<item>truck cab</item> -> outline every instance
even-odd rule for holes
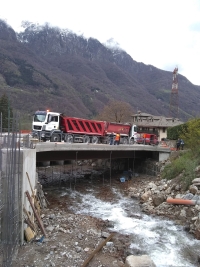
[[[56,130],[59,130],[60,120],[60,113],[50,112],[48,110],[46,111],[36,111],[33,117],[32,128],[32,136],[35,137],[39,137],[40,139],[44,139],[43,132],[49,132],[49,133]],[[44,141],[46,141],[45,139]]]
[[[129,138],[129,143],[132,144],[136,143],[137,137],[137,130],[138,130],[136,125],[132,125],[130,129]]]
[[[158,143],[158,139],[156,135],[155,134],[143,133],[139,133],[137,134],[137,138],[136,140],[137,144],[153,145],[158,145],[159,141]]]

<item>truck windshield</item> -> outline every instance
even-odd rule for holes
[[[135,127],[133,128],[134,132],[137,132],[138,131],[137,126],[133,126]]]
[[[35,114],[33,120],[35,122],[44,122],[46,117],[46,114]]]

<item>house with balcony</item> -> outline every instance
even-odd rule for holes
[[[140,133],[144,132],[147,133],[155,134],[158,136],[158,140],[160,141],[164,138],[167,138],[167,130],[169,127],[173,127],[185,123],[179,120],[180,119],[175,118],[160,116],[155,116],[147,113],[143,113],[139,111],[138,112],[138,113],[131,116],[133,120],[132,120],[135,125],[137,125],[139,134]]]

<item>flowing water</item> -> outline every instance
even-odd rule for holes
[[[109,230],[128,235],[131,239],[130,252],[134,255],[140,255],[145,254],[149,255],[156,265],[158,267],[199,267],[200,265],[197,261],[198,257],[200,254],[200,240],[197,240],[191,235],[184,230],[182,226],[176,225],[173,221],[159,217],[147,215],[140,210],[139,200],[128,197],[125,189],[126,183],[120,183],[119,179],[115,180],[109,178],[106,180],[103,175],[103,179],[85,179],[65,180],[65,187],[59,187],[59,189],[53,190],[55,195],[59,198],[63,198],[69,208],[69,202],[71,211],[78,214],[85,214],[113,222],[114,227]],[[60,174],[65,172],[56,172],[52,170],[53,177],[57,176],[59,181],[64,178]],[[41,178],[43,174],[42,171],[38,172]],[[45,170],[45,177],[47,174]],[[49,174],[49,181],[51,175]]]
[[[114,223],[114,229],[109,229],[112,230],[131,236],[131,241],[130,250],[135,254],[145,254],[149,255],[156,265],[158,267],[195,267],[199,266],[197,262],[197,255],[199,255],[200,249],[200,241],[196,240],[193,236],[184,231],[183,227],[177,225],[172,221],[146,215],[140,209],[138,201],[127,197],[120,188],[114,186],[110,187],[112,197],[108,200],[102,198],[101,193],[100,186],[86,186],[83,193],[82,190],[61,188],[55,193],[62,197],[67,197],[71,202],[70,210],[77,214],[86,214],[98,218],[111,221]]]

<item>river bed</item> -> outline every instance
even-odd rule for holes
[[[109,230],[118,232],[122,234],[129,235],[131,239],[130,249],[130,253],[134,255],[140,255],[145,254],[149,255],[157,267],[195,267],[200,266],[198,260],[200,253],[200,240],[194,239],[194,236],[185,231],[183,227],[170,220],[155,216],[149,216],[141,211],[139,200],[128,197],[127,190],[127,182],[120,182],[120,175],[110,175],[93,178],[83,179],[75,175],[66,177],[67,172],[51,170],[47,179],[53,181],[51,172],[58,182],[64,180],[64,187],[61,182],[59,188],[53,192],[59,197],[66,199],[66,204],[72,213],[78,214],[91,215],[89,216],[111,221],[114,227]],[[134,177],[129,185],[136,186],[136,178]],[[143,179],[147,184],[146,178],[141,176],[137,178],[139,180]],[[149,177],[150,182],[157,177]],[[43,172],[38,172],[41,178]],[[45,170],[45,177],[48,175]]]
[[[114,226],[110,230],[131,236],[130,253],[134,255],[140,255],[145,254],[149,255],[156,265],[158,267],[195,267],[199,266],[197,262],[197,255],[199,255],[200,247],[200,241],[193,238],[194,237],[185,231],[182,226],[177,225],[172,221],[167,219],[163,219],[159,217],[151,216],[145,214],[141,211],[139,201],[128,197],[126,193],[125,183],[104,184],[88,181],[84,183],[84,191],[83,188],[83,184],[79,184],[70,188],[61,187],[55,192],[62,197],[67,197],[69,203],[70,198],[70,205],[69,209],[76,214],[83,214],[102,219],[111,221]]]

